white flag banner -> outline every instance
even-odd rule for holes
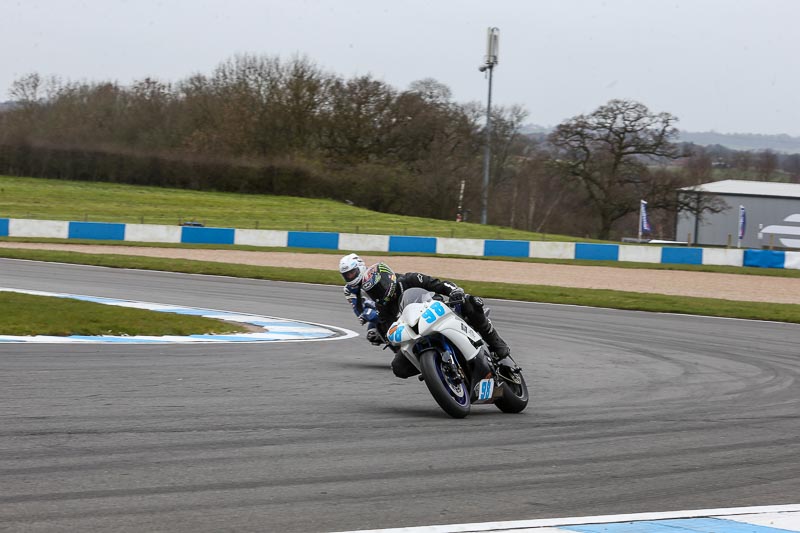
[[[740,204],[739,209],[738,236],[738,239],[741,240],[744,238],[746,229],[746,211],[744,206]]]

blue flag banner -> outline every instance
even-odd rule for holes
[[[744,206],[740,204],[739,209],[739,214],[738,237],[739,240],[743,239],[745,234],[746,228],[746,211]]]
[[[647,210],[647,203],[645,200],[641,200],[640,207],[640,233],[644,234],[647,233],[651,233],[651,227],[648,219]]]

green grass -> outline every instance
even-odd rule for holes
[[[0,335],[52,335],[57,336],[80,335],[185,335],[209,333],[231,333],[248,331],[242,326],[207,318],[120,307],[65,298],[51,297],[1,291],[0,296]]]
[[[373,234],[417,235],[465,238],[489,238],[527,240],[574,241],[585,240],[561,235],[546,235],[509,228],[379,213],[333,201],[295,197],[206,192],[117,184],[0,176],[0,216],[12,218],[156,224],[175,225],[190,220],[202,222],[207,226],[219,227],[342,232]]]
[[[590,289],[579,289],[545,286],[463,281],[455,280],[469,292],[487,297],[632,310],[679,313],[800,323],[800,305],[732,301],[726,300],[637,293],[621,291]],[[337,272],[323,270],[282,268],[170,259],[31,250],[0,249],[0,257],[96,265],[100,266],[157,270],[261,279],[341,285],[341,279]]]

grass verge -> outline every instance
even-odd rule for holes
[[[466,291],[486,297],[643,311],[679,313],[800,323],[800,305],[733,301],[718,299],[687,297],[592,289],[579,289],[534,285],[477,282],[454,280],[461,284]],[[109,267],[142,269],[284,281],[340,285],[341,279],[337,272],[311,269],[251,266],[235,264],[129,256],[33,250],[0,249],[0,257],[92,265]]]
[[[0,176],[0,212],[3,217],[37,219],[175,225],[190,220],[202,222],[207,226],[231,228],[247,228],[375,234],[414,235],[465,238],[570,241],[587,241],[561,235],[546,235],[503,227],[380,213],[330,200],[280,196],[210,192],[119,184]]]
[[[247,332],[246,328],[238,325],[203,317],[182,315],[107,305],[71,299],[0,291],[0,335],[52,335],[57,336],[80,335],[157,335],[189,335],[194,334]]]

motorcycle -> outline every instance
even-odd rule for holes
[[[403,294],[399,308],[399,318],[388,328],[387,341],[398,349],[421,373],[421,378],[439,406],[449,415],[455,418],[464,418],[469,414],[471,405],[492,403],[502,411],[508,413],[518,413],[524,410],[528,402],[528,389],[520,368],[508,357],[498,361],[493,358],[481,336],[461,318],[458,312],[460,304],[450,305],[434,297],[433,293],[420,288],[409,288]]]

